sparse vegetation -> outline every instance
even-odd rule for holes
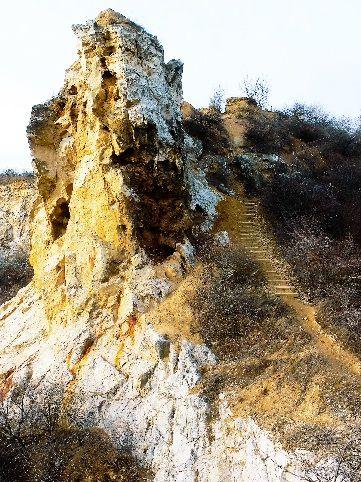
[[[0,185],[9,184],[16,181],[21,180],[25,180],[29,182],[34,182],[35,180],[35,176],[33,172],[27,171],[18,172],[12,169],[6,169],[8,170],[1,171],[0,174]]]
[[[265,109],[267,106],[269,97],[270,89],[268,84],[264,78],[258,77],[255,80],[249,77],[245,77],[241,86],[242,95],[246,97],[255,101],[260,108]]]
[[[241,113],[242,117],[245,118],[245,122],[247,127],[246,132],[246,138],[250,150],[259,153],[272,153],[277,154],[291,149],[291,139],[290,134],[284,122],[284,118],[282,114],[277,112],[259,111],[252,111]]]
[[[203,152],[206,156],[207,154],[220,155],[226,155],[230,145],[228,135],[223,125],[220,113],[215,109],[211,109],[207,112],[198,110],[193,113],[190,117],[184,119],[184,126],[189,135],[202,141],[203,148]]]
[[[27,285],[30,281],[33,275],[33,270],[29,263],[27,254],[19,250],[12,253],[0,253],[0,304],[15,296],[19,289]]]
[[[361,291],[360,286],[361,272],[361,222],[358,214],[361,208],[361,146],[360,129],[345,119],[334,119],[318,108],[298,104],[280,113],[261,113],[250,118],[247,135],[253,151],[253,156],[240,157],[236,162],[240,176],[249,192],[260,197],[273,225],[285,258],[289,261],[303,291],[311,301],[319,305],[318,317],[320,322],[328,327],[355,350],[360,353],[361,339]]]
[[[361,439],[359,434],[359,430],[355,430],[355,434],[351,438],[349,442],[345,443],[340,443],[334,448],[334,456],[329,461],[329,463],[314,466],[306,469],[306,473],[304,479],[308,482],[360,482],[361,478]],[[310,465],[306,463],[305,466]]]
[[[258,333],[262,331],[265,338],[269,335],[270,339],[282,336],[279,331],[280,319],[289,316],[290,312],[280,299],[268,293],[266,280],[262,274],[257,264],[251,260],[239,246],[225,250],[206,246],[203,256],[203,261],[205,265],[201,290],[197,290],[198,295],[192,300],[194,311],[199,317],[199,322],[202,329],[202,334],[207,343],[221,359],[235,360],[243,355],[243,350],[250,350],[250,340]]]
[[[139,467],[128,452],[121,453],[112,444],[108,436],[100,429],[77,428],[62,420],[59,398],[60,392],[56,391],[51,391],[40,401],[35,399],[28,393],[23,393],[2,401],[0,407],[0,478],[2,482],[107,482],[112,481],[125,482],[137,482],[151,480],[148,473]]]
[[[330,331],[334,333],[349,347],[360,354],[361,335],[360,331],[361,309],[361,291],[360,287],[361,273],[361,249],[350,236],[343,239],[336,239],[329,236],[309,218],[299,219],[298,227],[289,227],[283,234],[278,230],[278,235],[282,242],[283,254],[292,266],[297,279],[303,291],[311,301],[318,305],[318,321]]]
[[[224,88],[223,90],[221,86],[218,86],[213,93],[210,99],[209,105],[210,109],[211,109],[219,113],[221,113],[224,109],[225,101],[225,97]]]

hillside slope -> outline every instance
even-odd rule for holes
[[[182,104],[181,62],[173,60],[165,64],[163,50],[156,38],[120,14],[108,9],[91,22],[73,27],[80,43],[79,57],[68,71],[60,95],[34,108],[28,130],[37,176],[37,197],[30,217],[33,281],[0,308],[0,391],[2,403],[0,419],[21,428],[17,438],[4,431],[0,443],[4,480],[15,480],[7,447],[20,442],[22,456],[15,461],[23,467],[24,480],[44,480],[56,466],[58,480],[122,480],[129,462],[129,480],[182,481],[277,481],[357,480],[359,465],[361,366],[355,351],[318,324],[293,278],[293,267],[285,258],[269,214],[262,206],[263,199],[258,191],[251,193],[239,156],[254,155],[247,134],[250,125],[238,113],[239,106],[258,110],[250,100],[231,100],[224,115]],[[85,462],[83,450],[70,457],[74,438],[54,454],[49,443],[57,433],[64,441],[64,430],[88,435],[90,431],[100,445],[98,453],[117,453],[121,461],[110,468],[101,456],[98,468]],[[275,158],[264,152],[259,160],[266,164]],[[82,464],[88,468],[82,477],[77,470]],[[38,441],[35,450],[28,436]]]

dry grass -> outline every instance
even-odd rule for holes
[[[35,181],[35,176],[33,172],[23,171],[25,172],[17,172],[11,169],[7,169],[9,170],[1,171],[0,174],[0,185],[6,185],[14,183],[14,182],[23,181],[33,184]]]
[[[64,391],[60,388],[54,387],[45,393],[41,401],[37,400],[30,391],[22,392],[14,392],[6,399],[0,400],[0,481],[5,482],[109,482],[135,482],[151,480],[151,474],[140,467],[127,450],[118,450],[112,443],[108,435],[102,429],[81,427],[71,423],[73,417],[60,402]]]
[[[0,439],[0,459],[3,482],[108,482],[112,481],[123,482],[137,482],[151,480],[149,474],[140,468],[129,454],[119,452],[111,443],[108,436],[100,430],[90,429],[86,430],[64,429],[59,429],[50,435],[30,434],[22,440],[23,446],[11,445],[8,441]]]
[[[228,135],[223,124],[221,116],[214,110],[211,109],[207,112],[195,110],[187,117],[183,121],[186,132],[191,136],[201,141],[203,146],[203,154],[219,155],[223,156],[228,154],[230,146]]]

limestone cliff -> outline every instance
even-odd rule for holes
[[[221,141],[217,152],[188,135],[182,119],[181,62],[164,62],[163,50],[157,39],[121,15],[107,9],[95,21],[73,28],[79,39],[79,59],[68,69],[64,86],[58,96],[34,109],[28,131],[37,176],[38,196],[31,217],[31,261],[34,268],[34,281],[0,309],[1,336],[0,347],[1,398],[11,404],[20,393],[29,393],[38,404],[55,387],[68,423],[105,430],[120,451],[129,450],[142,466],[150,467],[156,481],[279,481],[316,480],[320,473],[332,477],[339,464],[329,440],[345,443],[359,421],[357,396],[360,386],[359,364],[342,351],[335,357],[322,347],[325,340],[284,306],[276,293],[269,293],[256,265],[246,257],[242,243],[248,223],[246,207],[255,204],[246,200],[226,156],[240,145]],[[341,475],[347,477],[349,468],[344,466]]]

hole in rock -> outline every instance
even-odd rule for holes
[[[206,212],[202,207],[197,204],[194,208],[194,218],[196,222],[196,223],[200,223],[204,220],[206,219]]]
[[[114,152],[111,156],[111,160],[113,164],[120,166],[124,166],[130,163],[131,163],[131,159],[135,151],[134,147],[130,147],[121,153],[122,154],[116,155]]]
[[[53,210],[51,217],[52,230],[53,234],[54,240],[62,236],[65,232],[70,218],[69,204],[63,197],[57,201],[56,205]]]
[[[66,188],[66,192],[68,196],[69,200],[72,194],[73,188],[73,184],[71,183],[67,185]]]
[[[103,75],[103,79],[110,79],[115,78],[115,75],[110,72],[109,70],[104,70]]]
[[[72,95],[76,95],[78,91],[77,92],[77,87],[74,85],[72,85],[69,89],[69,94]]]
[[[153,226],[147,226],[139,230],[139,234],[147,253],[151,255],[154,260],[160,260],[166,258],[174,253],[175,247],[170,244],[168,244],[170,240],[163,239],[165,234],[160,228]]]

